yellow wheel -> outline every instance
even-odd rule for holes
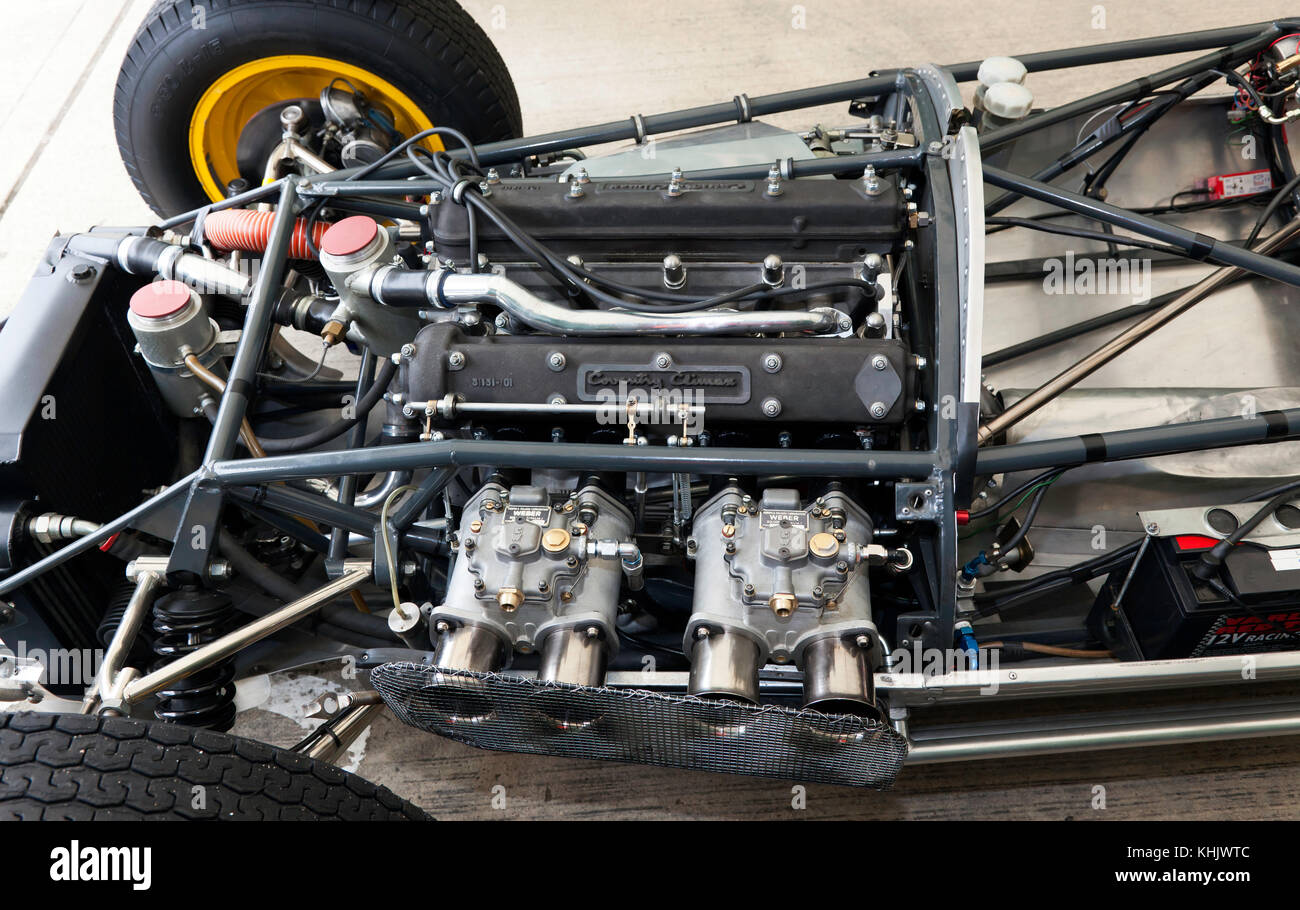
[[[210,86],[194,109],[189,128],[190,163],[210,200],[224,199],[226,186],[239,177],[249,178],[239,167],[238,148],[243,130],[263,111],[273,111],[292,100],[317,98],[328,85],[343,78],[364,94],[370,103],[383,105],[394,113],[394,130],[407,137],[434,125],[410,97],[388,81],[352,64],[321,57],[286,55],[253,60],[226,73]],[[425,142],[434,151],[444,147],[436,136]]]
[[[171,215],[222,198],[237,179],[259,185],[280,138],[279,111],[298,102],[309,116],[308,142],[332,167],[345,165],[340,149],[318,139],[326,123],[319,100],[323,89],[332,86],[359,90],[382,149],[435,124],[457,128],[479,143],[519,136],[522,126],[517,97],[505,65],[483,31],[452,0],[390,0],[382,5],[362,0],[216,0],[197,6],[188,0],[163,0],[151,9],[123,63],[115,95],[115,127],[124,165],[146,201],[160,215]],[[435,136],[425,143],[433,150],[444,147]]]

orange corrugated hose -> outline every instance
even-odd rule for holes
[[[209,214],[204,222],[203,232],[206,239],[215,247],[229,251],[235,250],[251,253],[264,252],[270,236],[275,216],[275,212],[261,212],[243,209],[229,209]],[[307,218],[298,218],[291,241],[289,256],[295,259],[316,259],[307,243]],[[325,231],[331,226],[327,223],[317,222],[313,227],[312,236],[318,250]]]

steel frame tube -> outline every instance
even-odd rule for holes
[[[932,704],[1047,697],[1065,697],[1206,686],[1243,684],[1240,654],[1158,661],[1069,661],[1055,665],[955,671],[932,675],[917,673],[877,673],[875,682],[878,693],[888,696],[892,705],[921,707]],[[1300,652],[1274,652],[1252,655],[1254,676],[1252,684],[1300,679]]]
[[[315,743],[303,753],[311,758],[332,762],[336,762],[345,755],[349,748],[377,717],[385,706],[381,701],[357,704],[350,708],[349,713]]]
[[[78,555],[100,545],[114,535],[124,530],[137,520],[151,513],[179,495],[188,491],[194,481],[201,477],[201,471],[195,471],[119,517],[100,526],[98,530],[79,539],[0,581],[0,596],[7,593]]]
[[[339,578],[324,585],[301,598],[184,655],[153,672],[134,680],[124,688],[123,697],[129,703],[134,702],[236,653],[246,647],[310,615],[335,598],[357,587],[371,577],[370,568],[349,570]]]
[[[456,470],[448,468],[439,468],[430,473],[418,486],[415,490],[390,517],[391,526],[398,532],[405,530],[432,502],[436,496],[442,492],[455,476]]]
[[[621,120],[540,135],[477,145],[475,149],[482,164],[493,164],[564,149],[647,137],[656,134],[743,120],[749,118],[839,102],[886,92],[895,85],[900,70],[881,70],[866,78],[765,95],[753,98],[739,95],[730,101],[648,116],[634,115]],[[1270,37],[1291,24],[1286,22],[1266,22],[1251,25],[1181,33],[1088,46],[1017,55],[1030,73],[1158,55],[1223,47],[1231,43],[1259,39],[1266,29]],[[976,79],[980,60],[945,66],[958,83]],[[413,175],[417,170],[407,162],[395,162],[378,170],[377,176],[389,179]],[[360,169],[338,170],[332,176],[343,180]],[[448,154],[458,158],[469,157],[464,149],[451,149]],[[1216,57],[1211,66],[1222,65],[1222,60]],[[1172,74],[1166,82],[1182,77]],[[1128,85],[1142,87],[1141,80]]]
[[[82,714],[91,713],[98,702],[109,693],[131,647],[152,606],[153,596],[161,580],[160,574],[150,570],[141,570],[137,576],[134,590],[103,657],[95,682],[87,692],[82,707]]]
[[[1136,58],[1219,48],[1257,36],[1266,29],[1293,29],[1293,24],[1276,20],[1266,22],[1157,36],[1013,56],[1024,64],[1029,72],[1046,71],[1127,60]],[[959,82],[975,79],[979,61],[951,68]],[[964,78],[955,74],[959,72],[970,72]]]
[[[1208,69],[1237,66],[1252,54],[1264,48],[1269,42],[1285,32],[1280,23],[1268,23],[1250,36],[1205,55],[1051,109],[985,133],[980,140],[981,149],[987,151],[997,148],[1031,132],[1113,104],[1137,99],[1173,82],[1189,78]]]
[[[169,230],[193,222],[202,213],[220,211],[262,201],[282,192],[284,184],[290,182],[285,177],[272,183],[257,187],[215,203],[185,212],[162,221],[157,225],[160,229]]]
[[[1032,179],[1044,182],[1048,182],[1073,169],[1097,153],[1123,139],[1135,141],[1157,121],[1172,109],[1219,78],[1213,74],[1204,74],[1185,81],[1175,90],[1179,94],[1172,96],[1163,96],[1147,108],[1133,115],[1116,130],[1091,140],[1086,146],[1078,145],[1042,169],[1032,175]],[[1016,202],[1021,197],[1016,193],[1010,192],[986,205],[984,215],[988,217],[995,215]]]
[[[483,163],[496,163],[569,148],[638,138],[638,119],[645,137],[668,131],[715,125],[735,120],[743,113],[739,95],[733,101],[641,117],[637,115],[601,124],[474,146]],[[1267,29],[1270,35],[1297,27],[1287,20],[1205,30],[1016,55],[1030,73],[1219,47],[1260,37]],[[746,99],[750,117],[801,109],[885,92],[895,85],[900,70],[877,71],[867,78],[765,95]],[[202,212],[222,210],[268,199],[285,181],[278,181],[213,204],[186,212],[160,222],[159,227],[168,230],[194,221]],[[981,61],[969,61],[945,66],[958,83],[975,79]],[[380,180],[411,176],[417,170],[407,162],[395,161],[375,173]],[[332,181],[343,182],[362,169],[358,167],[331,172]],[[469,157],[464,148],[449,151],[455,157]]]
[[[920,707],[943,704],[1080,696],[1243,684],[1240,654],[1155,661],[1067,661],[1056,665],[1018,666],[1008,669],[957,670],[941,674],[877,672],[874,679],[875,690],[895,707]],[[1265,652],[1253,656],[1254,683],[1281,682],[1300,679],[1300,652]],[[638,670],[610,671],[606,684],[618,687],[684,691],[687,685],[688,671],[658,671],[651,680]],[[762,691],[798,692],[801,677],[789,667],[780,672],[785,678],[764,677],[761,682]]]
[[[1300,436],[1300,408],[1260,412],[1251,418],[1236,416],[1006,445],[981,449],[977,457],[977,473],[981,475],[1147,457],[1286,440]]]
[[[924,764],[1166,745],[1234,739],[1292,735],[1300,733],[1300,706],[1252,714],[1230,713],[1207,717],[1204,708],[1194,708],[1164,719],[1127,722],[1119,719],[1087,726],[1056,727],[1027,725],[1006,732],[982,734],[954,732],[941,738],[925,739],[923,729],[909,731],[912,738],[906,760],[907,764]]]
[[[932,474],[936,454],[926,451],[802,451],[775,449],[633,447],[614,444],[555,443],[452,439],[351,450],[268,457],[264,459],[219,461],[208,468],[208,479],[221,486],[242,486],[347,473],[372,473],[426,468],[492,465],[500,467],[569,468],[596,471],[638,471],[735,475],[739,464],[745,466],[744,474],[797,474],[801,476],[844,476],[897,479],[902,477],[923,478]]]
[[[243,331],[231,365],[225,392],[222,396],[205,455],[205,463],[230,457],[234,452],[242,422],[245,417],[257,368],[266,347],[273,321],[273,312],[282,283],[292,236],[296,226],[295,200],[296,194],[294,183],[286,180],[282,184],[278,206],[260,269],[250,295]]]
[[[1186,291],[1109,340],[992,418],[979,428],[978,437],[982,444],[1028,416],[1124,352],[1241,275],[1242,270],[1234,266],[1220,268],[1205,277]],[[1254,251],[1266,255],[1275,252],[1300,233],[1300,219],[1296,219],[1258,244]]]
[[[355,389],[353,401],[360,401],[373,382],[376,365],[376,357],[368,347],[363,353]],[[338,480],[338,504],[345,506],[354,506],[356,498],[358,481],[357,475],[345,475]],[[329,555],[331,559],[341,559],[346,555],[348,548],[348,533],[346,529],[335,527],[331,533]],[[363,448],[367,428],[366,421],[359,421],[348,433],[348,448]]]
[[[334,529],[371,536],[374,532],[376,518],[356,507],[281,485],[269,485],[246,489],[233,488],[229,492],[231,496],[254,505],[264,506],[280,512],[320,522]]]
[[[1224,266],[1235,266],[1251,273],[1300,287],[1300,267],[1234,245],[1222,240],[1180,227],[1048,184],[1008,172],[985,163],[982,168],[986,181],[994,185],[1113,226],[1130,230],[1137,234],[1177,246],[1194,259],[1205,260]]]

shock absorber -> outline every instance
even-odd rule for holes
[[[153,625],[156,635],[153,647],[158,659],[152,669],[156,669],[220,637],[235,626],[235,611],[228,596],[224,593],[199,590],[181,590],[164,595],[155,602]],[[234,663],[227,659],[181,679],[159,692],[155,715],[162,720],[225,731],[231,727],[235,714]]]

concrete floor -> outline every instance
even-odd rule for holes
[[[931,61],[950,62],[1234,24],[1296,12],[1291,3],[1265,2],[1247,10],[1216,0],[1158,4],[1133,0],[1028,0],[971,5],[945,0],[863,3],[858,0],[821,0],[811,3],[716,0],[708,4],[611,2],[578,9],[570,2],[469,0],[463,4],[491,36],[515,77],[529,133],[725,100],[742,91],[752,95],[860,77],[872,68]],[[906,770],[895,793],[880,795],[822,787],[808,788],[807,810],[792,810],[790,784],[768,781],[485,753],[404,729],[385,716],[357,750],[361,772],[446,818],[624,817],[656,818],[817,817],[888,818],[1014,817],[1047,818],[1298,817],[1295,803],[1272,797],[1300,786],[1295,738]],[[152,219],[122,169],[113,138],[111,104],[117,67],[151,0],[0,0],[0,33],[7,42],[0,69],[0,316],[10,310],[50,235],[96,224],[141,224]],[[276,678],[268,704],[241,714],[240,730],[276,742],[290,744],[302,735],[294,716],[307,699],[302,682]],[[1038,103],[1051,105],[1152,69],[1135,62],[1031,76]],[[847,119],[840,106],[769,118],[778,125],[841,124]],[[1097,786],[1107,788],[1106,810],[1092,808]]]

